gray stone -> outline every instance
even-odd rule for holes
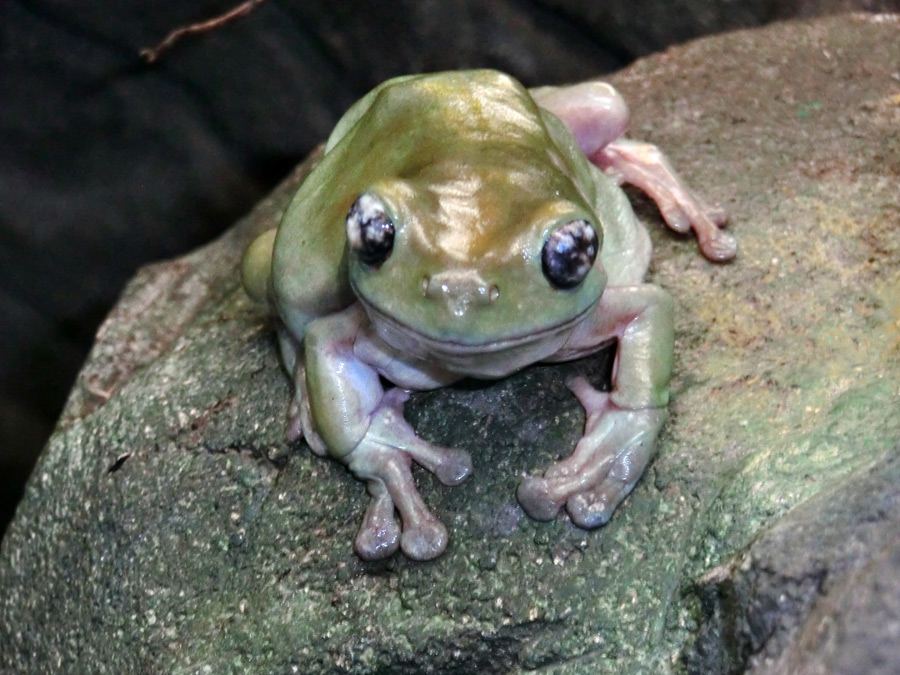
[[[534,367],[502,382],[461,386],[413,397],[406,415],[424,438],[472,450],[476,474],[456,489],[442,487],[423,472],[416,476],[425,498],[451,530],[451,546],[438,561],[362,563],[350,546],[366,500],[363,487],[340,466],[282,438],[290,386],[279,365],[270,326],[240,291],[235,268],[246,241],[276,220],[303,169],[233,230],[192,255],[142,270],[107,320],[0,549],[0,671],[121,673],[506,672],[535,669],[550,673],[777,672],[848,672],[868,658],[873,673],[898,659],[896,497],[900,432],[900,279],[900,211],[896,205],[900,164],[900,22],[897,17],[854,15],[733,33],[688,44],[643,60],[612,78],[633,107],[632,135],[659,143],[702,194],[727,206],[742,250],[734,264],[716,267],[699,257],[694,241],[665,232],[652,205],[632,192],[656,244],[651,278],[671,291],[678,307],[675,393],[656,459],[632,495],[605,528],[585,533],[564,519],[542,524],[525,518],[513,498],[519,477],[570,451],[582,424],[580,409],[562,383],[570,372],[605,378],[606,355],[573,364]]]
[[[900,453],[895,448],[886,459],[854,474],[842,484],[823,491],[797,507],[758,537],[744,554],[706,573],[696,588],[706,616],[698,640],[684,657],[691,673],[739,672],[748,665],[751,673],[837,673],[896,674],[900,663],[900,494]]]
[[[455,0],[451,3],[405,0],[281,0],[263,3],[247,16],[209,34],[185,38],[152,67],[139,61],[138,50],[154,44],[175,27],[210,17],[240,0],[185,3],[178,0],[140,0],[125,7],[114,0],[95,0],[87,5],[55,0],[5,0],[0,23],[0,264],[0,471],[0,534],[5,528],[34,460],[50,433],[97,328],[124,285],[140,265],[181,254],[216,236],[243,214],[323,138],[349,104],[384,79],[397,74],[481,65],[499,68],[533,85],[571,81],[618,69],[639,56],[703,34],[854,7],[868,11],[900,10],[900,0],[681,0],[674,11],[671,0],[540,0]]]

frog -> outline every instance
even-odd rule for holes
[[[645,281],[652,245],[620,185],[627,182],[649,194],[672,231],[695,233],[701,252],[712,261],[724,262],[736,255],[735,239],[723,231],[725,214],[696,197],[656,146],[624,137],[630,114],[622,95],[602,81],[528,89],[511,76],[489,69],[401,76],[384,82],[353,105],[336,124],[316,165],[297,188],[278,225],[258,235],[245,252],[240,271],[247,294],[271,312],[283,364],[294,382],[286,433],[291,442],[304,438],[314,453],[336,459],[365,484],[370,498],[352,547],[362,560],[384,559],[399,551],[417,562],[434,559],[446,550],[450,535],[418,491],[411,468],[415,462],[446,486],[460,485],[472,472],[471,455],[463,449],[441,446],[419,437],[402,413],[410,392],[445,388],[467,378],[495,381],[535,364],[576,360],[614,345],[614,366],[609,391],[601,391],[580,376],[567,383],[585,411],[584,433],[569,456],[520,481],[515,494],[524,512],[541,522],[556,518],[564,508],[574,526],[591,530],[605,524],[645,471],[666,417],[674,349],[673,302],[666,290]]]

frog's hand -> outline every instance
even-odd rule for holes
[[[593,314],[578,328],[557,358],[578,358],[611,338],[618,338],[618,345],[612,390],[608,395],[597,392],[581,377],[569,385],[586,410],[585,433],[570,457],[551,466],[542,477],[529,477],[518,487],[518,499],[527,513],[538,520],[553,519],[564,503],[575,523],[588,529],[606,523],[614,510],[631,490],[651,457],[659,431],[664,421],[673,351],[672,302],[665,292],[651,284],[608,288]]]
[[[727,216],[723,209],[708,207],[691,191],[677,174],[664,154],[654,145],[621,138],[590,154],[589,159],[618,181],[635,185],[646,193],[656,202],[665,221],[674,231],[685,232],[692,228],[696,234],[701,251],[710,261],[721,262],[732,259],[738,250],[734,238],[718,229],[726,224]]]
[[[471,472],[471,459],[465,451],[433,445],[418,438],[403,417],[403,405],[408,393],[395,387],[386,393],[370,416],[371,422],[365,436],[352,451],[342,458],[357,477],[366,481],[372,499],[355,542],[355,549],[361,558],[370,560],[385,557],[395,552],[398,545],[407,556],[416,560],[432,559],[444,552],[448,541],[447,529],[428,509],[418,492],[411,474],[412,460],[429,470],[445,485],[451,486],[460,484]],[[400,513],[402,525],[398,524],[394,516],[394,508]]]
[[[359,304],[343,312],[318,319],[310,325],[305,339],[306,373],[309,407],[316,430],[332,455],[346,464],[357,477],[367,482],[372,501],[355,541],[355,548],[360,557],[370,560],[387,557],[399,548],[410,558],[420,560],[434,559],[445,550],[448,539],[447,529],[429,510],[416,489],[411,472],[413,460],[433,473],[445,485],[457,485],[471,473],[471,460],[466,452],[432,445],[418,438],[403,417],[402,409],[407,393],[399,388],[384,392],[378,372],[357,356],[354,345],[365,315]],[[400,522],[396,521],[395,510],[400,514]]]
[[[531,517],[540,520],[552,520],[564,504],[575,525],[588,529],[604,525],[617,507],[631,491],[643,472],[652,454],[658,434],[666,415],[664,408],[622,409],[611,402],[607,396],[597,391],[583,378],[578,378],[569,385],[584,406],[586,413],[585,433],[570,457],[551,466],[542,477],[529,477],[520,484],[517,495],[522,506]]]

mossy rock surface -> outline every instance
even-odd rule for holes
[[[900,19],[850,15],[716,36],[649,57],[611,78],[633,107],[632,136],[660,144],[699,192],[729,209],[741,253],[730,265],[711,265],[698,254],[695,242],[664,230],[651,203],[631,192],[656,244],[651,279],[671,291],[677,305],[674,397],[655,461],[607,527],[586,533],[563,518],[543,524],[525,518],[514,497],[521,476],[570,451],[583,425],[581,409],[563,384],[569,374],[605,378],[609,354],[570,364],[534,367],[505,380],[414,395],[406,413],[422,437],[471,450],[476,473],[458,488],[442,487],[423,471],[416,476],[426,500],[450,528],[451,546],[437,561],[362,563],[350,546],[366,502],[364,488],[336,463],[314,457],[303,443],[289,446],[282,437],[290,384],[280,367],[271,327],[240,290],[236,265],[253,234],[275,223],[304,168],[223,238],[186,257],[147,268],[137,276],[104,326],[0,550],[0,672],[201,673],[545,672],[549,673],[786,672],[801,666],[839,673],[848,654],[864,654],[873,664],[899,662],[900,647],[886,639],[900,605],[897,507],[900,383]],[[841,608],[829,604],[828,591],[848,600]]]

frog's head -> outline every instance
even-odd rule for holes
[[[562,174],[556,175],[557,186],[540,190],[532,172],[517,175],[510,170],[516,153],[511,150],[503,166],[495,156],[489,167],[462,167],[453,161],[421,168],[412,177],[384,179],[368,187],[355,199],[346,217],[350,282],[383,338],[396,347],[463,373],[498,376],[557,351],[571,330],[598,302],[607,279],[596,260],[602,243],[602,225]],[[544,172],[538,181],[546,187],[548,176]]]
[[[461,373],[498,376],[554,353],[574,326],[598,302],[607,280],[597,261],[604,228],[593,208],[596,201],[595,177],[570,132],[558,119],[539,108],[519,82],[494,71],[472,71],[406,78],[385,85],[368,98],[364,112],[349,115],[339,126],[323,162],[329,180],[311,196],[311,203],[331,204],[335,218],[345,218],[349,280],[383,338],[395,346]]]

